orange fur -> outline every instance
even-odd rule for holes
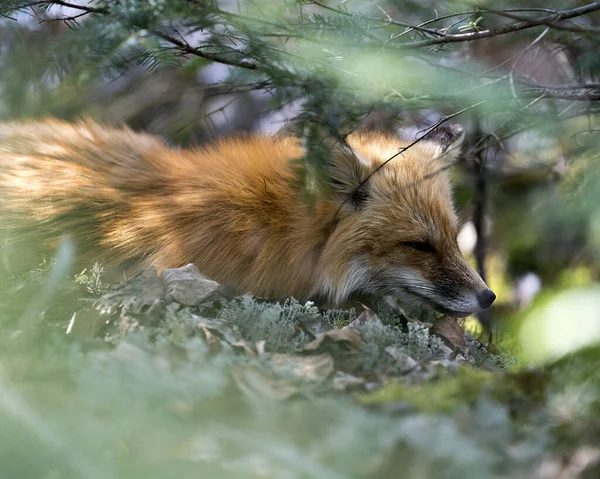
[[[90,121],[73,124],[50,120],[0,124],[0,208],[6,213],[26,218],[55,237],[68,230],[82,246],[121,260],[136,257],[161,269],[195,263],[203,273],[217,281],[235,285],[242,290],[269,297],[293,296],[300,299],[322,294],[335,303],[343,303],[353,293],[389,294],[425,302],[442,311],[468,313],[477,310],[472,297],[488,288],[461,256],[456,242],[457,224],[452,205],[451,188],[444,167],[444,144],[422,140],[373,175],[364,186],[367,202],[357,206],[348,201],[335,217],[344,199],[370,172],[398,150],[403,143],[396,137],[373,133],[355,133],[348,138],[349,147],[331,144],[330,168],[332,187],[317,191],[316,202],[305,202],[293,182],[295,174],[292,161],[304,155],[299,139],[256,136],[242,139],[226,139],[204,149],[186,150],[169,147],[160,139],[126,129],[109,128]],[[415,242],[429,242],[436,252],[421,251]]]

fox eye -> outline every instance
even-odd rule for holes
[[[360,209],[364,207],[367,202],[369,198],[369,194],[361,188],[357,189],[359,190],[354,191],[350,197],[351,202],[355,208]]]
[[[410,241],[406,242],[401,243],[406,246],[422,252],[435,253],[436,251],[435,247],[430,243],[427,241]]]

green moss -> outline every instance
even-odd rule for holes
[[[480,396],[485,389],[489,388],[494,379],[494,375],[490,372],[479,370],[469,367],[461,367],[454,373],[442,373],[438,380],[412,385],[398,381],[392,382],[378,391],[360,396],[360,402],[367,405],[373,405],[400,402],[408,403],[419,411],[430,413],[451,412],[461,405],[474,403]]]
[[[367,405],[382,405],[392,403],[407,403],[419,412],[426,413],[451,413],[462,406],[473,406],[484,398],[490,399],[495,403],[504,405],[513,413],[526,417],[528,413],[543,404],[551,387],[551,376],[544,371],[536,370],[508,373],[490,372],[465,365],[456,369],[439,369],[434,376],[418,384],[409,384],[399,381],[391,382],[380,390],[360,396],[360,403]]]

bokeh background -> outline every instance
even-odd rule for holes
[[[518,1],[493,2],[352,0],[348,1],[260,1],[144,0],[51,2],[0,0],[0,119],[13,120],[51,116],[67,119],[89,116],[111,125],[125,124],[163,137],[176,146],[199,147],[221,136],[255,133],[272,134],[289,125],[305,135],[313,123],[326,123],[343,134],[355,128],[384,129],[414,139],[445,117],[466,127],[467,137],[463,155],[452,169],[457,207],[464,225],[459,238],[461,246],[499,297],[491,310],[479,318],[492,333],[493,341],[510,350],[520,367],[543,367],[585,351],[582,371],[594,371],[600,357],[594,351],[600,339],[599,261],[600,245],[600,122],[600,6],[598,2]],[[53,371],[42,368],[18,394],[4,385],[0,366],[0,409],[10,412],[10,425],[31,425],[20,444],[34,444],[42,465],[23,474],[7,468],[2,477],[72,477],[47,464],[64,461],[70,447],[44,419],[43,409],[30,408],[22,399],[47,381],[49,394],[55,394]],[[118,369],[119,381],[90,365],[81,376],[99,374],[106,378],[88,389],[143,402],[140,410],[147,414],[153,400],[137,390],[117,390],[126,382],[120,374],[151,380],[154,363],[143,373]],[[13,320],[40,298],[36,289],[3,288],[4,341],[20,333]],[[341,477],[347,455],[342,454],[344,418],[331,432],[342,466],[324,470],[305,470],[293,461],[275,472],[266,466],[261,477]],[[580,401],[596,411],[593,373],[571,380],[569,375],[561,376],[563,390],[590,387],[569,404],[573,410],[584,407]],[[12,380],[20,378],[18,363],[31,373],[47,353],[30,352],[26,343],[13,351],[7,363]],[[74,458],[67,459],[76,477],[116,477],[102,467]],[[386,425],[347,406],[367,437],[385,441],[373,431]],[[205,466],[217,447],[209,439],[196,438],[195,450]],[[156,477],[136,461],[130,476],[120,463],[118,477]],[[85,430],[92,437],[97,426],[103,441],[113,441],[106,424],[88,424]],[[64,416],[85,399],[69,396],[49,403],[65,405]],[[0,458],[18,454],[6,445],[17,440],[0,434]],[[135,412],[124,405],[123,412],[105,412],[114,422]],[[474,317],[466,324],[475,335],[484,331]],[[227,440],[242,448],[235,432],[235,418]],[[444,424],[437,424],[448,442],[455,436]],[[219,377],[214,366],[205,372],[207,382]],[[128,442],[115,431],[115,448]],[[144,382],[144,391],[165,386]],[[69,363],[62,355],[55,373]],[[131,421],[143,431],[143,417]],[[238,478],[239,464],[227,472]],[[88,441],[89,452],[103,447]],[[456,466],[454,455],[441,458]],[[15,280],[4,271],[7,286]],[[84,407],[103,408],[92,401]],[[50,269],[41,264],[39,275]],[[161,417],[152,427],[162,428]]]

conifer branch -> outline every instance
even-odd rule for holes
[[[465,42],[499,36],[543,25],[556,25],[557,22],[585,15],[600,10],[600,2],[594,2],[587,5],[568,10],[561,11],[542,17],[517,22],[485,30],[467,33],[451,34],[446,35],[440,38],[430,39],[416,42],[400,44],[396,48],[403,49],[414,49],[450,43]]]

